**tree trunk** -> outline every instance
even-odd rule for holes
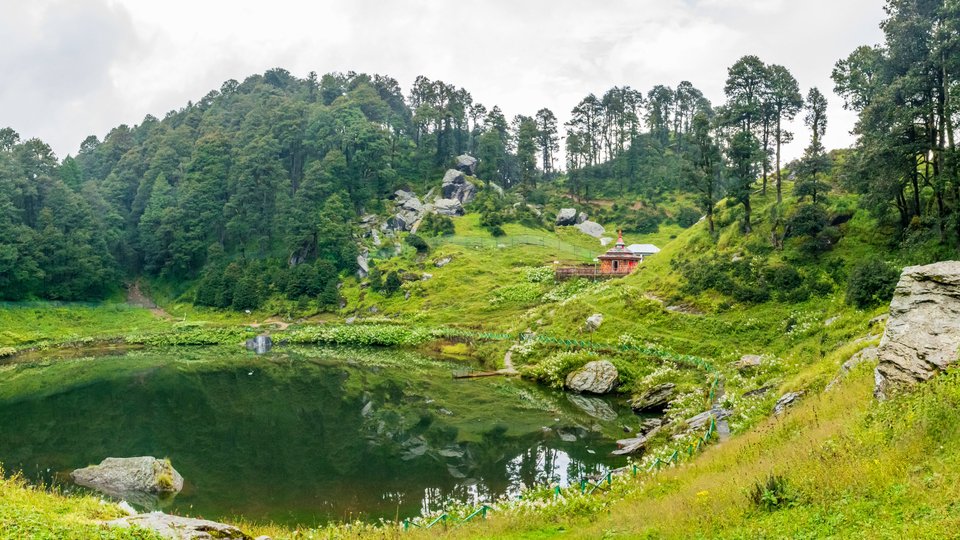
[[[776,184],[777,204],[782,204],[782,193],[781,162],[781,141],[782,129],[780,116],[778,114],[776,132]]]

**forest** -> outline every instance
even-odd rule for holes
[[[651,206],[676,193],[689,197],[713,229],[713,211],[721,201],[741,207],[743,232],[751,232],[751,194],[771,190],[781,199],[784,174],[791,175],[794,194],[808,201],[795,211],[814,236],[824,229],[826,214],[816,209],[829,199],[828,172],[844,189],[862,194],[859,203],[897,231],[891,243],[935,240],[953,246],[960,240],[960,157],[955,146],[953,95],[960,84],[960,7],[956,3],[889,1],[884,44],[860,47],[834,65],[833,80],[845,107],[859,113],[854,149],[828,152],[821,141],[827,129],[827,98],[820,88],[802,89],[788,68],[746,55],[728,68],[724,103],[713,104],[691,82],[655,86],[645,92],[624,85],[586,96],[572,108],[565,126],[549,108],[508,119],[498,106],[476,103],[468,90],[420,75],[406,94],[393,77],[350,72],[296,77],[280,67],[238,82],[234,80],[160,119],[148,115],[136,126],[119,125],[101,139],[92,135],[82,142],[78,154],[59,160],[40,139],[23,140],[11,127],[0,130],[0,299],[98,300],[116,292],[123,282],[138,278],[197,282],[196,303],[235,310],[256,308],[267,296],[311,297],[332,308],[338,304],[337,282],[354,271],[358,249],[355,226],[362,215],[384,212],[396,188],[423,190],[437,183],[457,155],[468,153],[480,159],[476,176],[533,200],[543,200],[545,190],[587,199],[603,197],[641,201]],[[784,164],[782,148],[799,136],[806,146],[800,159]],[[790,133],[787,124],[802,117],[806,133]],[[791,216],[783,216],[777,226],[787,235]]]

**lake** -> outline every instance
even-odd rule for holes
[[[610,454],[625,426],[635,431],[642,419],[617,400],[566,394],[517,379],[497,378],[454,380],[451,374],[464,369],[464,363],[433,359],[413,352],[382,349],[297,348],[279,348],[263,357],[227,348],[146,350],[0,366],[0,460],[8,474],[19,469],[29,479],[73,489],[67,476],[72,469],[100,462],[103,458],[148,455],[169,458],[186,480],[184,491],[172,499],[134,501],[144,508],[215,519],[243,518],[312,527],[332,520],[405,518],[440,509],[451,502],[479,503],[518,495],[523,486],[548,483],[571,484],[627,462]]]

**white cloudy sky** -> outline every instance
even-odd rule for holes
[[[589,92],[601,93],[612,85],[628,85],[645,91],[656,84],[675,85],[686,78],[716,103],[722,102],[726,69],[744,54],[757,54],[764,62],[783,64],[793,72],[805,93],[810,86],[818,86],[831,100],[827,147],[847,146],[853,115],[843,110],[829,77],[833,64],[857,46],[882,42],[878,24],[883,17],[882,0],[410,0],[228,1],[192,0],[0,0],[0,127],[11,126],[25,137],[41,137],[61,156],[75,152],[85,135],[101,136],[120,123],[137,124],[147,114],[162,115],[221,86],[221,82],[282,66],[296,75],[351,70],[392,75],[407,89],[418,73],[469,89],[477,102],[500,105],[508,116],[549,107],[564,121],[573,105]],[[798,155],[808,134],[801,133],[788,154]]]

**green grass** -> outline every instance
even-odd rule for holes
[[[84,304],[33,302],[24,304],[8,303],[0,305],[0,347],[12,347],[17,349],[92,339],[108,339],[130,333],[158,331],[169,327],[169,323],[155,317],[150,311],[120,303]]]

